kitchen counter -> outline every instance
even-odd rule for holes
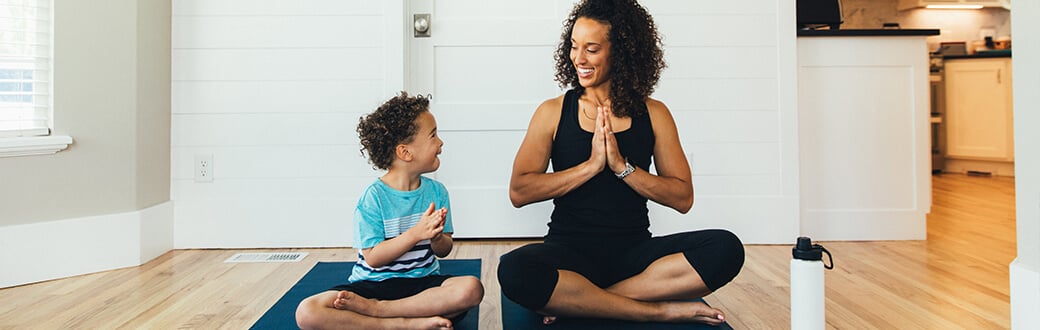
[[[997,50],[995,51],[980,51],[974,54],[968,55],[943,55],[943,60],[958,59],[988,58],[1008,58],[1012,57],[1011,50]]]
[[[827,30],[807,30],[799,29],[796,36],[803,37],[833,37],[838,36],[842,37],[853,36],[932,36],[941,34],[939,29],[849,29]]]
[[[818,240],[922,240],[926,238],[926,216],[931,207],[931,170],[928,48],[925,35],[890,35],[858,36],[845,34],[828,37],[798,37],[798,109],[801,216],[800,233]],[[884,30],[884,32],[904,32],[908,30]]]

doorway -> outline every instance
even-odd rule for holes
[[[406,90],[431,97],[431,110],[437,119],[439,133],[444,141],[441,168],[431,176],[445,184],[451,195],[456,238],[539,237],[545,234],[551,203],[543,202],[516,209],[509,203],[508,188],[513,158],[524,136],[532,113],[542,101],[562,93],[552,79],[554,64],[552,55],[559,37],[560,21],[571,9],[572,3],[551,1],[533,2],[466,0],[441,1],[427,0],[407,0],[406,7],[407,17],[426,27],[419,33],[408,30]]]

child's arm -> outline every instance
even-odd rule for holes
[[[431,248],[436,256],[441,258],[445,257],[450,253],[453,248],[453,242],[452,233],[440,233],[434,237],[431,241]]]
[[[419,222],[415,226],[398,236],[381,242],[371,248],[363,250],[365,261],[370,267],[382,267],[392,262],[410,250],[419,242],[426,239],[431,239],[431,248],[433,248],[432,240],[443,230],[446,209],[434,210],[434,205],[432,202],[429,207],[421,217]],[[433,252],[437,253],[435,247]]]

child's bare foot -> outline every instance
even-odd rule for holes
[[[381,315],[374,315],[373,310],[374,301],[356,294],[356,293],[349,291],[339,291],[336,299],[333,303],[334,308],[342,310],[347,310],[369,316],[379,317]]]
[[[543,319],[543,324],[545,325],[549,325],[555,322],[557,318],[556,316],[544,316]]]
[[[724,315],[720,310],[713,308],[702,302],[663,302],[661,305],[665,312],[665,316],[663,321],[670,322],[696,322],[703,323],[715,326],[725,322]]]
[[[404,324],[406,329],[452,329],[453,327],[451,321],[443,317],[435,316],[436,317],[420,318],[406,318]]]

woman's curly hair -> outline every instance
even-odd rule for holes
[[[555,53],[556,67],[555,80],[564,88],[584,89],[579,82],[575,67],[570,58],[570,53],[572,45],[571,36],[576,20],[583,17],[593,19],[609,26],[608,38],[611,43],[610,56],[610,97],[614,114],[620,117],[629,116],[638,116],[645,112],[642,105],[653,92],[662,71],[666,66],[663,58],[662,43],[655,24],[650,14],[634,0],[586,0],[577,4],[565,21],[560,43]]]
[[[385,170],[389,168],[395,157],[395,147],[402,143],[406,144],[412,142],[418,129],[416,119],[420,114],[429,110],[429,99],[420,95],[410,96],[403,90],[399,95],[392,98],[381,105],[373,112],[360,118],[359,123],[356,130],[360,139],[362,154],[368,154],[369,162],[376,168]]]

